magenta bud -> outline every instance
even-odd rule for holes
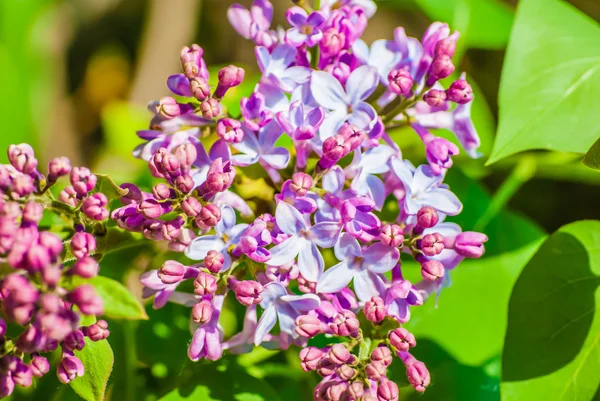
[[[318,365],[324,354],[324,352],[318,348],[310,346],[312,347],[306,347],[301,350],[299,355],[301,362],[301,366],[304,371],[313,371],[317,369]]]
[[[55,288],[59,283],[62,276],[62,269],[58,266],[49,266],[41,271],[41,276],[46,285],[51,288]]]
[[[417,226],[423,229],[434,227],[438,223],[439,219],[438,215],[437,210],[432,207],[428,206],[423,206],[417,213]]]
[[[204,100],[210,96],[210,87],[206,79],[202,77],[195,77],[190,80],[190,90],[193,96],[200,101]]]
[[[44,209],[42,205],[33,200],[29,201],[25,204],[22,216],[22,221],[25,222],[32,223],[37,225],[42,218],[43,212]]]
[[[13,359],[9,363],[9,369],[11,372],[11,376],[15,384],[17,384],[22,387],[30,387],[32,384],[32,378],[33,376],[31,368],[27,365],[20,359],[15,357],[4,357]]]
[[[56,234],[46,231],[40,233],[38,239],[40,244],[44,246],[48,251],[50,255],[53,262],[55,262],[61,254],[63,249],[63,244],[60,238]]]
[[[204,265],[210,272],[214,273],[218,273],[222,267],[224,263],[224,256],[219,252],[214,250],[210,250],[207,254],[204,260]]]
[[[92,219],[100,221],[104,220],[108,218],[109,212],[107,208],[108,200],[106,196],[102,193],[96,193],[87,197],[83,202],[81,209],[84,214],[88,217]]]
[[[59,201],[68,205],[72,207],[76,207],[78,203],[77,196],[77,194],[72,186],[68,186],[62,190],[59,194],[58,199]]]
[[[348,383],[344,381],[333,381],[328,383],[326,391],[326,399],[333,401],[341,401],[346,399],[345,397],[346,391],[348,387]],[[353,369],[348,367],[349,369]]]
[[[388,246],[394,247],[398,247],[402,245],[404,241],[404,238],[402,229],[399,225],[395,224],[385,224],[381,229],[379,237],[382,243]]]
[[[183,221],[181,217],[178,217],[172,220],[168,221],[163,224],[161,228],[163,240],[172,241],[178,238],[180,234],[181,230],[181,226],[183,225]]]
[[[298,288],[301,292],[306,293],[316,293],[316,287],[317,283],[306,279],[302,276],[301,275],[297,277],[298,284]]]
[[[448,77],[454,72],[455,68],[450,57],[447,55],[442,55],[435,58],[432,63],[429,71],[430,75],[427,84],[430,86],[437,81]]]
[[[307,338],[311,338],[317,335],[322,333],[322,325],[320,320],[316,316],[308,315],[300,315],[295,319],[296,326],[295,331],[301,336]]]
[[[85,232],[76,232],[72,238],[70,243],[70,247],[73,255],[77,258],[81,258],[88,255],[96,250],[96,242],[95,238],[92,234]]]
[[[388,75],[388,89],[393,93],[397,95],[401,95],[405,97],[410,97],[412,92],[413,80],[411,75],[409,71],[402,69],[396,69],[391,71]]]
[[[141,214],[147,218],[152,219],[157,219],[163,214],[163,210],[162,205],[155,200],[151,199],[146,199],[141,203],[137,205],[137,209]]]
[[[176,156],[180,164],[180,167],[183,174],[187,174],[189,172],[192,165],[197,159],[197,150],[195,146],[190,143],[185,143],[178,146],[174,149],[172,153]]]
[[[472,87],[468,84],[466,80],[460,79],[451,84],[450,88],[446,91],[448,99],[453,102],[460,104],[465,104],[470,102],[473,100],[473,96]]]
[[[174,98],[170,97],[164,97],[159,100],[156,111],[160,116],[166,119],[171,119],[176,117],[180,115],[181,111],[180,106]]]
[[[59,364],[57,368],[57,375],[59,380],[64,384],[66,384],[75,379],[79,377],[83,376],[85,371],[83,363],[77,357],[73,355],[68,353],[64,353],[62,359]]]
[[[193,190],[195,184],[192,177],[188,174],[185,174],[180,176],[176,178],[174,184],[177,189],[181,192],[185,194],[187,194]]]
[[[460,255],[469,258],[478,258],[482,256],[485,251],[484,245],[483,244],[488,241],[488,237],[484,234],[476,232],[462,232],[456,236],[454,244],[454,250]]]
[[[196,77],[201,74],[202,70],[202,62],[203,50],[198,44],[194,44],[190,47],[185,47],[181,50],[180,57],[181,62],[183,71],[185,76],[189,79]]]
[[[161,171],[165,176],[175,178],[182,174],[180,169],[181,165],[178,158],[174,154],[170,153],[165,153],[162,157],[160,163],[160,167]]]
[[[202,205],[199,200],[193,197],[187,197],[181,204],[181,210],[189,217],[195,218],[199,215],[202,210]]]
[[[11,395],[13,393],[15,384],[9,372],[5,373],[0,373],[0,397],[7,397]]]
[[[20,175],[13,178],[12,185],[12,189],[11,187],[13,193],[20,197],[24,197],[31,194],[36,190],[34,181],[32,177],[28,175]]]
[[[47,373],[48,373],[50,369],[50,365],[47,359],[42,356],[36,355],[32,357],[29,366],[33,375],[37,377],[41,377]]]
[[[165,184],[161,183],[159,183],[152,188],[152,193],[156,200],[166,200],[171,198],[175,195],[172,189],[170,188]],[[140,202],[143,203],[143,200]]]
[[[39,272],[43,270],[51,264],[51,257],[49,253],[47,248],[41,245],[36,244],[31,246],[28,250],[26,258],[27,270],[31,272]]]
[[[389,366],[392,362],[392,354],[388,347],[384,346],[379,346],[373,350],[370,356],[371,361],[378,362],[379,362],[385,365],[385,366]]]
[[[337,314],[329,325],[330,328],[333,334],[344,337],[349,336],[353,337],[357,335],[360,325],[358,320],[353,312],[346,310],[341,313]]]
[[[123,189],[127,190],[126,194],[120,198],[121,202],[125,205],[133,204],[137,204],[143,200],[143,196],[141,191],[136,185],[129,183],[124,183],[119,186]]]
[[[213,312],[213,308],[210,302],[205,300],[197,303],[192,307],[192,319],[195,323],[199,324],[203,324],[208,322],[212,317]]]
[[[221,217],[221,212],[220,208],[216,205],[211,203],[207,203],[202,209],[196,218],[195,221],[197,225],[200,229],[205,230],[215,226],[220,221]]]
[[[379,401],[397,401],[399,393],[397,385],[392,381],[384,377],[380,382],[377,387],[377,397]]]
[[[200,104],[200,110],[203,117],[207,119],[211,119],[215,118],[219,115],[221,111],[221,107],[219,101],[214,98],[209,98],[205,100]]]
[[[444,237],[439,233],[425,234],[422,239],[417,242],[417,247],[427,256],[432,257],[441,253],[444,249]]]
[[[68,351],[81,350],[83,349],[85,345],[84,336],[81,330],[77,329],[68,334],[63,340],[62,343],[63,349]]]
[[[2,338],[4,337],[6,333],[7,325],[4,319],[0,318],[0,338]]]
[[[299,196],[305,196],[312,186],[313,182],[312,177],[305,173],[301,172],[297,172],[292,175],[292,182],[290,188]]]
[[[416,341],[414,335],[407,330],[403,328],[397,328],[389,332],[388,336],[391,345],[399,351],[407,351],[411,348],[416,347]]]
[[[58,157],[51,160],[48,165],[48,179],[50,182],[54,182],[60,177],[68,175],[71,170],[70,160],[66,157]]]
[[[329,349],[328,354],[328,358],[333,362],[338,365],[344,364],[353,358],[348,349],[342,344],[333,344],[331,348]]]
[[[174,284],[182,280],[185,274],[186,269],[184,265],[176,261],[172,260],[167,260],[158,271],[158,276],[163,283],[168,285],[170,284]]]
[[[415,390],[420,392],[424,392],[426,388],[430,383],[430,374],[427,368],[423,362],[419,361],[414,361],[413,363],[407,366],[407,376],[408,380],[411,385]]]
[[[377,296],[373,296],[370,300],[366,302],[364,306],[363,311],[367,319],[372,322],[377,323],[382,321],[386,316],[386,308],[384,302],[382,298]]]
[[[74,264],[72,268],[72,273],[84,278],[92,278],[98,275],[99,269],[99,265],[97,261],[93,258],[88,256],[84,256],[77,260]]]
[[[372,380],[378,381],[381,379],[386,377],[387,371],[387,366],[380,362],[373,361],[365,366],[364,370],[367,377]]]
[[[8,158],[12,166],[17,170],[25,174],[30,174],[35,172],[38,162],[35,157],[33,148],[27,144],[23,143],[18,145],[10,145],[8,149]]]
[[[256,281],[250,280],[245,280],[243,281],[239,281],[232,284],[237,299],[242,305],[247,306],[260,303],[263,300],[261,295],[264,289],[262,285]]]
[[[424,279],[427,280],[433,281],[443,277],[445,275],[445,271],[444,267],[442,263],[436,260],[425,260],[421,262],[421,274]]]
[[[359,382],[358,380],[351,383],[348,388],[347,391],[348,396],[353,400],[363,400],[364,392],[364,385],[360,380]]]
[[[85,330],[85,334],[90,340],[95,342],[100,341],[105,339],[109,336],[110,332],[108,329],[108,323],[104,320],[98,320],[97,322],[89,326]]]
[[[194,281],[194,294],[201,296],[214,294],[218,289],[216,278],[212,275],[204,272],[200,272],[197,277]]]
[[[85,167],[73,167],[70,173],[70,181],[73,188],[76,193],[81,197],[85,196],[89,192],[94,188],[97,182],[97,177],[91,173],[89,169]]]
[[[456,50],[456,40],[451,37],[447,37],[447,38],[440,40],[436,43],[434,52],[434,56],[437,57],[445,55],[452,58]]]
[[[344,47],[346,42],[346,38],[344,34],[338,31],[336,28],[333,27],[326,30],[323,34],[323,38],[320,43],[321,48],[324,54],[328,56],[331,55],[337,55]]]
[[[215,91],[214,96],[219,99],[224,96],[228,89],[237,86],[243,81],[245,73],[244,69],[233,65],[230,65],[221,69],[218,74],[218,85]]]
[[[338,365],[329,358],[327,357],[323,357],[319,361],[317,369],[317,373],[323,377],[332,376],[330,375],[334,374],[338,366]]]
[[[241,127],[241,123],[237,120],[229,118],[221,119],[217,122],[216,130],[217,135],[227,143],[239,143],[243,140],[244,133]]]
[[[208,174],[205,184],[210,192],[221,192],[228,188],[228,174],[221,172],[215,172]]]
[[[90,315],[101,315],[103,312],[103,300],[97,295],[93,285],[83,284],[73,290],[68,297],[71,302],[77,305],[83,314]]]
[[[447,98],[446,92],[442,90],[430,89],[423,97],[424,101],[431,107],[440,108],[444,106]]]

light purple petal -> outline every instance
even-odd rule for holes
[[[366,302],[374,296],[382,296],[385,291],[385,286],[383,280],[376,274],[368,270],[363,270],[354,276],[354,286],[355,292],[360,301]]]
[[[462,210],[462,204],[455,194],[449,190],[444,188],[438,188],[422,193],[418,195],[418,201],[424,205],[427,205],[433,207],[438,210],[449,215],[458,215]]]
[[[319,130],[319,135],[322,141],[336,134],[343,124],[347,120],[349,116],[345,108],[340,108],[342,109],[335,110],[327,114]]]
[[[257,325],[254,337],[254,343],[257,347],[260,343],[261,344],[266,335],[272,330],[275,325],[277,321],[277,316],[276,309],[273,305],[264,311]]]
[[[373,93],[379,82],[377,71],[374,67],[366,66],[361,66],[354,70],[350,75],[346,83],[346,88],[349,104],[355,105],[364,100]]]
[[[323,71],[313,71],[311,78],[311,82],[310,86],[312,95],[318,104],[330,110],[338,110],[343,109],[345,110],[350,103],[349,97],[348,97],[339,81],[331,74]]]
[[[323,111],[320,107],[319,107],[312,110],[307,114],[306,119],[307,124],[312,127],[317,128],[321,125],[324,119],[325,115]]]
[[[401,159],[395,157],[390,158],[390,163],[392,170],[395,174],[402,182],[405,188],[408,192],[409,195],[412,191],[411,190],[411,185],[413,178],[413,173],[410,168],[410,166]]]
[[[336,194],[342,190],[343,190],[345,179],[345,175],[341,167],[336,165],[328,172],[323,176],[322,183],[323,189],[333,194]]]
[[[356,270],[351,269],[347,262],[341,262],[324,271],[317,284],[317,293],[335,293],[340,291],[350,283],[356,272]]]
[[[295,26],[307,24],[306,23],[308,15],[306,11],[302,8],[297,6],[293,6],[288,9],[286,13],[286,17],[291,26]]]
[[[308,38],[307,34],[300,32],[298,28],[291,28],[286,32],[285,39],[286,43],[287,43],[296,47],[298,47],[302,45],[306,42]]]
[[[279,323],[280,332],[285,333],[295,338],[299,336],[295,331],[296,326],[295,321],[296,317],[299,315],[297,311],[290,305],[284,302],[278,302],[276,306],[277,315]]]
[[[271,56],[269,50],[265,47],[261,46],[257,46],[256,48],[255,46],[255,56],[257,60],[257,63],[261,72],[265,73],[269,67],[270,62],[271,60]],[[249,35],[248,33],[248,37],[249,39]]]
[[[265,286],[264,290],[262,294],[262,300],[260,304],[263,309],[269,308],[274,302],[288,293],[285,287],[281,284],[277,282],[271,282]]]
[[[251,16],[254,23],[256,23],[261,30],[268,30],[270,26],[272,20],[273,12],[273,7],[271,3],[267,0],[254,0],[250,10]]]
[[[398,299],[388,305],[387,310],[387,314],[391,316],[396,318],[399,322],[403,323],[407,322],[410,318],[410,311],[408,303],[403,299]]]
[[[303,277],[309,281],[317,282],[324,269],[324,260],[316,245],[305,241],[304,244],[300,251],[298,259],[298,268]]]
[[[188,348],[188,357],[193,361],[199,360],[201,355],[204,348],[205,342],[206,330],[202,327],[196,329],[192,338],[192,340]]]
[[[375,201],[376,207],[377,210],[381,210],[385,201],[386,195],[385,185],[382,180],[378,177],[373,175],[367,175],[367,186],[369,190],[369,194],[371,198]]]
[[[231,154],[228,144],[223,140],[217,140],[211,147],[209,154],[211,160],[215,160],[218,158],[222,158],[223,162],[230,160]]]
[[[353,124],[364,130],[370,130],[377,117],[376,111],[374,109],[371,105],[365,102],[359,102],[353,109],[352,113],[348,117],[349,123]]]
[[[221,358],[223,351],[220,340],[221,334],[216,326],[211,326],[207,331],[205,337],[205,343],[206,359],[208,360],[215,361]]]
[[[361,39],[358,40],[353,43],[352,47],[352,51],[354,56],[360,61],[364,64],[367,64],[369,59],[369,53],[370,53],[368,45]]]
[[[294,260],[300,251],[303,246],[308,242],[300,240],[296,237],[290,237],[290,238],[270,249],[271,255],[271,259],[267,261],[267,265],[276,266],[280,266],[288,263]]]
[[[250,31],[251,17],[250,13],[247,9],[242,6],[238,4],[233,4],[228,10],[227,15],[230,23],[233,27],[240,35],[246,39],[250,39]]]
[[[202,236],[194,239],[186,249],[184,253],[189,258],[193,260],[203,260],[206,256],[209,251],[212,250],[220,251],[224,248],[225,244],[219,237],[215,236]]]
[[[243,153],[233,155],[232,158],[234,165],[241,166],[248,166],[253,164],[257,162],[259,158],[260,147],[257,139],[254,133],[250,130],[244,129],[244,136],[241,142],[239,143],[232,144],[233,147]]]
[[[443,175],[438,175],[434,174],[434,173],[429,165],[421,165],[415,170],[413,179],[410,185],[411,187],[411,191],[415,194],[428,191],[433,188],[438,187],[441,183],[443,179]]]
[[[399,257],[398,249],[387,246],[382,243],[375,243],[366,250],[363,255],[364,259],[363,264],[371,271],[377,273],[384,273],[392,269],[398,261]]]
[[[285,202],[280,202],[277,206],[275,215],[277,224],[280,229],[285,233],[291,235],[296,235],[300,234],[302,230],[307,230],[308,228],[304,219],[301,213],[291,205]]]
[[[283,131],[279,125],[276,121],[272,121],[260,130],[258,134],[258,146],[263,152],[271,149],[277,140],[281,135]]]
[[[231,257],[227,251],[223,249],[221,252],[224,258],[223,264],[220,270],[219,269],[219,273],[222,273],[230,269],[232,265],[232,262]]]
[[[380,81],[386,86],[388,83],[387,76],[393,68],[397,66],[401,59],[401,54],[398,50],[394,41],[390,41],[381,39],[372,43],[369,61],[369,64],[376,67],[378,72]]]
[[[316,224],[310,228],[310,237],[312,241],[320,247],[325,248],[330,248],[334,246],[338,240],[341,229],[341,225],[335,222],[322,222]]]
[[[319,297],[314,294],[306,294],[302,295],[285,295],[280,298],[282,302],[286,302],[296,310],[300,312],[308,312],[319,308],[321,302]]]
[[[301,66],[295,66],[286,69],[278,76],[280,80],[280,86],[282,90],[289,93],[293,91],[297,86],[308,82],[311,76],[312,71],[310,68]]]
[[[181,74],[175,74],[168,77],[167,81],[167,85],[172,92],[180,96],[192,97],[190,90],[190,83],[188,79],[185,75]]]
[[[362,256],[362,251],[360,245],[356,239],[352,236],[347,233],[343,233],[338,242],[335,244],[334,251],[336,258],[341,261],[347,261],[352,262],[356,258]]]
[[[236,224],[236,217],[235,212],[231,206],[227,205],[223,205],[220,209],[221,209],[221,218],[217,224],[215,228],[216,233],[220,236],[228,233]]]

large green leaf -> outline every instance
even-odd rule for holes
[[[114,359],[113,351],[107,341],[93,342],[86,338],[85,340],[86,344],[85,348],[81,351],[75,351],[75,355],[81,360],[85,368],[85,375],[77,378],[69,383],[73,390],[86,401],[103,401],[105,397],[106,387],[113,367]]]
[[[563,227],[547,239],[522,272],[511,295],[505,344],[502,362],[502,392],[504,400],[575,400],[584,401],[593,400],[600,384],[600,316],[597,306],[600,301],[600,221],[579,221]]]
[[[200,365],[184,369],[185,374],[180,385],[160,399],[160,401],[181,401],[185,400],[220,401],[280,401],[279,395],[265,382],[249,375],[239,368],[223,364],[215,367],[216,363]]]
[[[103,276],[97,276],[91,279],[84,279],[74,278],[74,285],[85,283],[93,285],[97,293],[102,299],[104,303],[104,315],[111,318],[118,319],[138,320],[143,319],[149,319],[143,306],[135,297],[124,285],[117,281]]]
[[[590,123],[597,120],[597,111],[600,107],[600,98],[596,95],[600,89],[600,29],[597,23],[568,4],[559,0],[521,0],[519,6],[502,73],[499,96],[499,124],[496,142],[488,164],[512,154],[529,149],[545,149],[585,153],[600,135],[600,125]]]
[[[588,167],[598,170],[600,170],[600,138],[594,144],[588,151],[585,156],[583,162]]]

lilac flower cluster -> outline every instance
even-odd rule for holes
[[[98,179],[86,168],[71,167],[68,158],[57,158],[50,161],[46,177],[37,170],[38,162],[30,145],[10,145],[8,152],[9,164],[0,166],[0,264],[2,271],[0,278],[0,397],[10,396],[16,386],[31,387],[33,377],[41,377],[50,371],[49,359],[42,355],[60,348],[62,356],[56,370],[59,380],[65,384],[84,374],[84,366],[74,352],[84,349],[86,336],[90,341],[101,341],[109,335],[106,321],[94,319],[103,313],[103,303],[92,285],[87,284],[75,285],[74,277],[91,278],[98,274],[98,262],[92,257],[97,247],[95,233],[100,221],[108,218],[106,195],[92,192]],[[44,213],[59,215],[70,224],[60,228],[62,232],[51,232],[43,221]],[[69,176],[71,186],[67,186],[56,199],[50,189],[61,176]],[[83,315],[94,318],[92,324],[82,325]]]
[[[469,116],[473,93],[463,74],[445,89],[441,81],[451,76],[455,69],[452,60],[459,34],[441,23],[431,24],[421,41],[407,37],[402,27],[395,30],[393,40],[376,40],[370,47],[360,39],[376,7],[372,0],[318,1],[313,10],[304,0],[286,11],[289,28],[271,29],[273,9],[268,0],[255,0],[250,10],[235,4],[228,11],[229,20],[242,37],[252,40],[261,77],[250,97],[241,99],[241,117],[231,116],[221,103],[228,90],[243,80],[244,70],[233,65],[220,70],[217,88],[210,88],[202,49],[196,44],[181,51],[182,74],[170,75],[166,84],[179,100],[168,97],[149,105],[154,114],[149,129],[137,133],[145,141],[133,153],[147,162],[153,176],[164,180],[147,193],[128,183],[129,193],[112,216],[123,229],[142,232],[147,238],[168,241],[171,250],[180,251],[198,263],[187,265],[171,260],[141,276],[145,297],[155,296],[154,307],[159,308],[171,301],[191,308],[192,340],[187,351],[191,360],[218,360],[224,352],[244,353],[259,345],[286,349],[293,345],[301,347],[300,359],[303,370],[317,372],[323,379],[314,391],[315,400],[398,400],[398,386],[385,375],[395,356],[405,365],[408,381],[418,391],[424,391],[431,380],[426,366],[409,353],[417,341],[402,325],[409,321],[412,307],[418,306],[448,282],[449,273],[465,258],[479,258],[484,252],[485,234],[463,231],[445,218],[461,213],[462,203],[442,181],[460,147],[430,131],[433,127],[451,129],[467,154],[476,157],[479,139]],[[235,190],[248,167],[264,169],[266,182],[276,191],[272,200],[253,209]],[[416,167],[404,158],[388,131],[401,126],[411,127],[424,144],[427,163]],[[226,339],[219,322],[226,296],[233,296],[246,310],[242,332]],[[420,266],[422,279],[412,284],[403,276],[401,254],[414,258]],[[382,221],[381,209],[392,200],[400,209],[394,221]],[[338,337],[334,344],[321,349],[310,345],[313,336]],[[193,293],[178,290],[181,283],[193,280]],[[289,148],[278,145],[286,139],[292,144]]]

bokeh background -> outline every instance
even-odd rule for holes
[[[167,95],[166,76],[179,71],[179,48],[196,42],[205,49],[205,60],[213,71],[233,61],[246,69],[247,83],[236,90],[237,99],[249,93],[258,77],[252,44],[239,37],[227,22],[226,10],[234,2],[230,0],[0,0],[0,148],[5,149],[10,143],[31,142],[42,162],[61,154],[69,157],[74,165],[88,165],[96,172],[110,174],[117,182],[132,181],[143,183],[148,180],[145,163],[131,158],[131,151],[139,142],[134,132],[147,126],[150,114],[144,108],[149,101]],[[380,0],[378,13],[370,22],[365,38],[368,44],[378,38],[392,38],[393,28],[403,25],[410,36],[420,37],[432,20],[443,20],[462,32],[457,62],[475,87],[474,121],[481,135],[483,158],[475,160],[459,157],[456,163],[459,167],[447,180],[465,204],[464,213],[455,219],[467,229],[482,230],[490,235],[487,257],[479,261],[469,263],[453,277],[454,285],[441,296],[438,309],[431,305],[413,319],[414,331],[421,334],[417,356],[429,364],[433,374],[433,387],[419,400],[499,400],[499,357],[504,336],[506,307],[514,279],[543,236],[574,220],[600,218],[600,173],[582,166],[580,155],[552,152],[527,152],[485,167],[494,139],[497,115],[497,96],[503,61],[517,0]],[[194,367],[185,364],[188,336],[186,311],[170,306],[158,312],[147,308],[152,319],[141,323],[112,322],[110,342],[117,358],[108,391],[111,400],[158,400],[176,381],[200,371],[197,383],[203,380],[223,386],[256,386],[255,378],[263,379],[264,392],[278,392],[282,400],[307,400],[317,379],[298,370],[294,354],[261,350],[237,359],[227,359],[225,372],[201,364]],[[134,292],[140,292],[135,279],[145,269],[159,266],[165,255],[157,256],[154,250],[140,249],[108,256],[103,263],[103,274],[125,281]],[[67,386],[58,386],[55,378],[43,379],[38,387],[12,397],[25,400],[66,400],[78,398]],[[401,145],[405,156],[417,163],[423,160],[423,146],[412,132],[399,131],[392,134]],[[600,22],[599,0],[570,0],[573,5]],[[284,13],[291,0],[272,0],[275,6],[274,24],[285,24]],[[239,323],[233,312],[228,318],[232,332]],[[418,397],[408,390],[402,392],[404,400]],[[240,0],[247,7],[250,0]]]

